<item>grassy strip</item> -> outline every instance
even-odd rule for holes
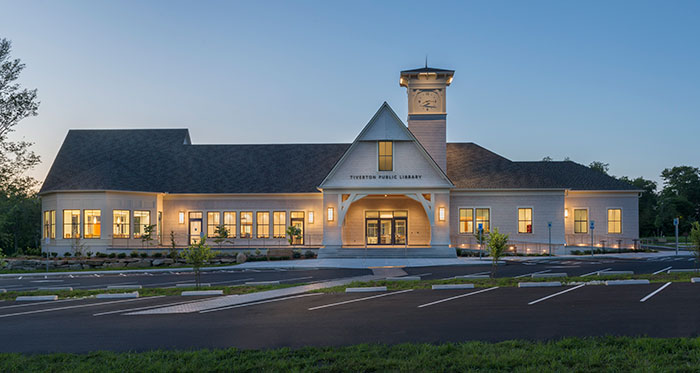
[[[655,275],[649,274],[627,275],[617,275],[599,276],[595,275],[586,277],[567,277],[533,278],[527,277],[523,278],[503,277],[505,278],[469,279],[454,279],[432,280],[406,281],[395,281],[379,280],[363,282],[355,282],[345,285],[314,290],[313,292],[332,293],[344,292],[347,287],[363,287],[386,286],[388,290],[425,289],[430,289],[432,285],[441,284],[462,284],[469,283],[482,288],[497,286],[502,287],[517,287],[519,282],[538,282],[561,281],[563,284],[610,280],[637,279],[648,279],[651,283],[672,282],[689,282],[691,277],[700,277],[698,273],[664,273]]]
[[[0,353],[0,371],[70,372],[75,371],[124,372],[162,372],[167,371],[190,372],[236,371],[251,372],[302,371],[310,372],[451,371],[577,372],[602,371],[618,372],[637,371],[660,371],[687,372],[700,370],[700,338],[684,338],[662,339],[619,337],[601,337],[597,338],[570,338],[546,342],[510,341],[496,343],[474,342],[440,344],[358,345],[343,347],[308,347],[296,350],[286,348],[267,350],[249,350],[227,349],[183,351],[154,351],[135,353],[96,352],[85,354],[54,354],[29,355]]]
[[[184,265],[180,266],[176,266],[172,267],[168,266],[148,267],[127,267],[105,268],[94,268],[72,269],[67,268],[51,269],[48,272],[89,272],[112,271],[141,270],[150,270],[155,269],[166,270],[191,269],[193,266]],[[18,269],[16,270],[0,269],[0,274],[39,274],[47,272],[45,269],[39,269],[32,271],[22,270]],[[232,263],[220,264],[212,265],[206,265],[201,268],[236,266],[238,263]]]
[[[104,289],[88,290],[76,289],[72,291],[63,290],[53,291],[9,291],[6,293],[0,293],[0,300],[13,300],[18,296],[57,295],[61,299],[69,298],[92,297],[98,294],[111,293],[126,293],[138,291],[140,297],[157,296],[180,296],[182,291],[198,290],[195,287],[182,287],[174,288],[160,288],[124,289],[112,289],[108,290]],[[306,284],[272,284],[270,285],[251,286],[247,285],[201,287],[199,290],[223,290],[225,295],[245,294],[304,285]]]

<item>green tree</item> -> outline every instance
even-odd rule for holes
[[[589,168],[591,168],[591,169],[602,173],[608,175],[609,168],[609,164],[599,161],[594,161],[589,164]]]
[[[657,192],[657,186],[656,182],[639,177],[630,180],[628,177],[621,177],[620,180],[624,181],[643,191],[639,199],[639,222],[640,236],[644,237],[653,236],[657,232],[655,223],[657,207],[658,207],[659,199]]]
[[[141,236],[142,247],[150,247],[151,243],[154,240],[153,235],[156,229],[156,225],[154,224],[144,225],[144,231],[142,235]]]
[[[692,245],[691,248],[695,256],[695,268],[697,272],[700,268],[700,222],[695,221],[697,222],[693,222],[690,233],[690,237]]]
[[[687,200],[684,196],[671,195],[661,196],[656,210],[655,225],[659,233],[667,235],[674,235],[673,218],[680,218],[679,232],[687,232],[689,231],[694,208],[691,202]]]
[[[494,228],[489,234],[487,243],[492,261],[492,266],[491,277],[495,279],[498,261],[503,255],[505,253],[509,236],[508,234],[501,234],[498,229],[499,228]]]
[[[180,255],[183,257],[188,264],[192,265],[194,274],[195,274],[196,288],[200,289],[201,271],[201,266],[208,263],[217,256],[217,252],[212,251],[210,247],[206,243],[206,237],[202,237],[198,243],[190,245],[182,251]]]
[[[290,245],[293,245],[294,240],[296,239],[300,239],[301,237],[301,229],[295,226],[288,226],[286,230],[286,233],[288,237],[287,239]]]
[[[688,166],[679,166],[663,170],[661,176],[664,180],[664,187],[661,193],[661,198],[667,198],[673,196],[677,196],[684,197],[692,206],[692,214],[687,217],[689,221],[700,220],[700,169]]]
[[[39,106],[36,89],[32,90],[24,89],[16,82],[25,66],[19,59],[11,59],[11,42],[6,39],[0,39],[0,247],[8,253],[13,253],[23,247],[39,247],[41,227],[40,212],[40,204],[35,194],[36,180],[25,173],[40,163],[40,159],[30,148],[33,143],[25,141],[9,141],[8,136],[23,119],[36,115]]]
[[[218,245],[220,250],[223,243],[228,242],[229,236],[229,232],[225,225],[221,224],[216,227],[215,232],[216,236],[214,240]]]

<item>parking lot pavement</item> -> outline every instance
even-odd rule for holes
[[[0,304],[0,328],[3,332],[0,351],[40,352],[49,351],[83,352],[101,349],[122,351],[161,348],[202,348],[223,347],[260,348],[341,345],[361,343],[441,342],[470,340],[547,339],[572,336],[619,335],[646,335],[654,337],[695,336],[700,332],[700,318],[695,310],[700,306],[700,284],[680,283],[655,283],[647,285],[621,286],[590,285],[549,288],[480,288],[465,290],[421,290],[367,293],[306,294],[201,313],[127,316],[130,310],[147,307],[160,307],[174,303],[195,301],[178,297],[141,298],[127,302],[89,299],[38,303],[14,308],[2,307],[20,305],[13,301]],[[644,302],[640,301],[656,291],[655,295]]]

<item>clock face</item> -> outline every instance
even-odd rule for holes
[[[439,95],[435,91],[431,90],[426,90],[418,93],[415,97],[415,103],[416,111],[425,111],[423,112],[438,111]]]

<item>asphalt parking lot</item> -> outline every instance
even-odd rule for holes
[[[262,348],[343,345],[366,343],[440,342],[474,340],[496,341],[511,339],[548,339],[572,336],[621,335],[663,337],[696,336],[700,333],[700,284],[682,283],[655,283],[647,285],[612,286],[598,285],[570,286],[554,288],[481,288],[466,290],[416,290],[374,293],[305,294],[201,312],[158,315],[128,315],[134,311],[199,300],[179,297],[156,297],[121,300],[81,299],[25,304],[10,301],[0,302],[0,350],[8,352],[84,352],[102,349],[120,351],[165,348],[206,348],[221,347]]]

